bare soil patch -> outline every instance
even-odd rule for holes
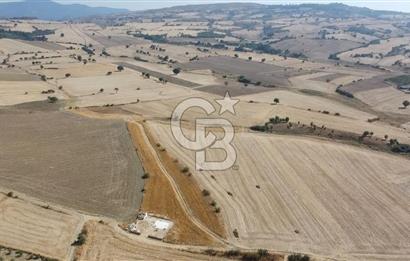
[[[124,122],[119,121],[90,119],[64,112],[43,112],[27,110],[0,110],[0,122],[5,123],[0,125],[0,142],[2,146],[0,153],[0,179],[2,186],[18,191],[22,191],[28,195],[90,213],[121,219],[132,217],[139,207],[142,197],[143,181],[141,177],[143,173],[142,167],[134,150]]]
[[[248,61],[241,59],[224,56],[215,56],[213,57],[202,58],[199,60],[190,62],[181,65],[181,67],[190,70],[198,70],[209,69],[221,74],[229,74],[237,77],[242,75],[253,82],[261,82],[261,85],[266,86],[270,86],[285,87],[289,86],[288,77],[296,74],[297,72],[292,69],[287,69],[285,72],[285,68],[260,62]],[[253,55],[253,53],[249,53],[249,57]]]
[[[363,91],[367,91],[377,89],[391,87],[391,85],[385,82],[385,79],[389,78],[391,76],[385,75],[379,75],[381,76],[376,76],[372,78],[363,80],[361,81],[357,81],[353,83],[343,86],[342,89],[354,94],[354,93]]]
[[[67,48],[63,46],[56,43],[44,41],[28,41],[18,40],[26,44],[28,44],[37,47],[52,51],[66,50],[65,49]]]
[[[273,44],[272,47],[283,50],[288,50],[292,53],[301,53],[305,55],[310,58],[318,60],[324,61],[328,60],[329,55],[356,48],[361,46],[361,44],[356,42],[344,40],[318,39],[305,39],[301,40],[289,39]]]
[[[148,73],[152,76],[156,78],[162,78],[166,80],[171,83],[182,86],[191,88],[200,86],[199,84],[188,81],[181,79],[168,75],[142,67],[132,64],[124,62],[116,63],[116,64],[121,65],[127,68],[141,72]]]

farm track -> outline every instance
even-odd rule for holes
[[[155,161],[161,172],[166,178],[170,184],[178,202],[180,205],[183,211],[189,218],[195,226],[199,228],[216,242],[223,245],[229,245],[230,243],[219,235],[210,229],[199,220],[193,212],[189,206],[183,195],[183,193],[174,179],[171,174],[169,174],[151,143],[145,131],[146,131],[141,125],[134,123],[129,123],[128,125],[131,132],[137,132],[140,134],[139,137],[143,139],[143,143],[150,153]]]

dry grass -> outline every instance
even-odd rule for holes
[[[48,96],[54,96],[60,99],[64,99],[65,95],[57,89],[41,81],[0,81],[0,106],[11,105],[15,105],[15,104],[46,100]],[[46,91],[52,89],[56,92],[52,94],[41,94],[42,91]]]
[[[364,102],[370,105],[376,110],[386,112],[390,112],[408,115],[410,116],[410,109],[402,109],[403,105],[402,104],[404,100],[409,100],[409,97],[403,92],[395,88],[390,86],[391,87],[382,88],[366,91],[356,93],[355,96]]]
[[[94,222],[90,222],[86,224],[87,232],[87,240],[82,249],[82,253],[78,260],[171,260],[215,260],[212,258],[207,256],[185,252],[156,245],[149,244],[146,242],[142,242],[135,238],[125,236],[116,231],[108,225],[101,224]]]
[[[80,226],[80,217],[50,209],[46,209],[19,199],[9,198],[0,194],[0,245],[9,247],[57,259],[64,260],[68,257],[70,250],[70,246],[76,237],[77,226]]]

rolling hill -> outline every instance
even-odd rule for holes
[[[46,20],[65,20],[96,15],[104,15],[118,13],[124,13],[128,11],[127,9],[120,9],[101,7],[91,7],[79,4],[71,4],[69,5],[61,4],[48,0],[27,0],[20,2],[12,2],[0,3],[0,17],[3,18],[30,17]]]

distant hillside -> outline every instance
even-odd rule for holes
[[[0,3],[0,18],[29,17],[34,17],[45,20],[63,20],[74,19],[88,16],[101,15],[115,14],[129,12],[125,9],[119,9],[100,7],[90,7],[85,5],[77,4],[64,5],[48,0],[26,0],[19,2],[14,2]]]
[[[391,11],[372,10],[368,8],[356,7],[338,3],[327,4],[269,5],[250,3],[220,3],[216,4],[188,5],[158,9],[130,12],[126,16],[118,15],[101,16],[88,20],[102,24],[107,23],[119,23],[146,18],[154,19],[156,21],[160,21],[164,19],[184,19],[183,14],[188,12],[197,13],[196,20],[209,21],[208,16],[217,14],[222,16],[226,20],[230,20],[234,21],[240,19],[251,16],[259,16],[261,20],[269,20],[284,17],[308,17],[345,19],[346,18],[365,18],[388,19],[394,19],[398,17],[410,17],[410,14]]]
[[[249,3],[223,3],[219,4],[190,5],[178,6],[156,10],[150,10],[156,13],[156,11],[173,12],[221,12],[244,11],[268,14],[275,14],[279,13],[283,15],[289,14],[294,15],[318,15],[326,17],[373,17],[375,18],[383,16],[398,15],[403,13],[393,11],[373,10],[368,8],[351,6],[339,3],[323,4],[301,4],[279,5],[269,5]]]

